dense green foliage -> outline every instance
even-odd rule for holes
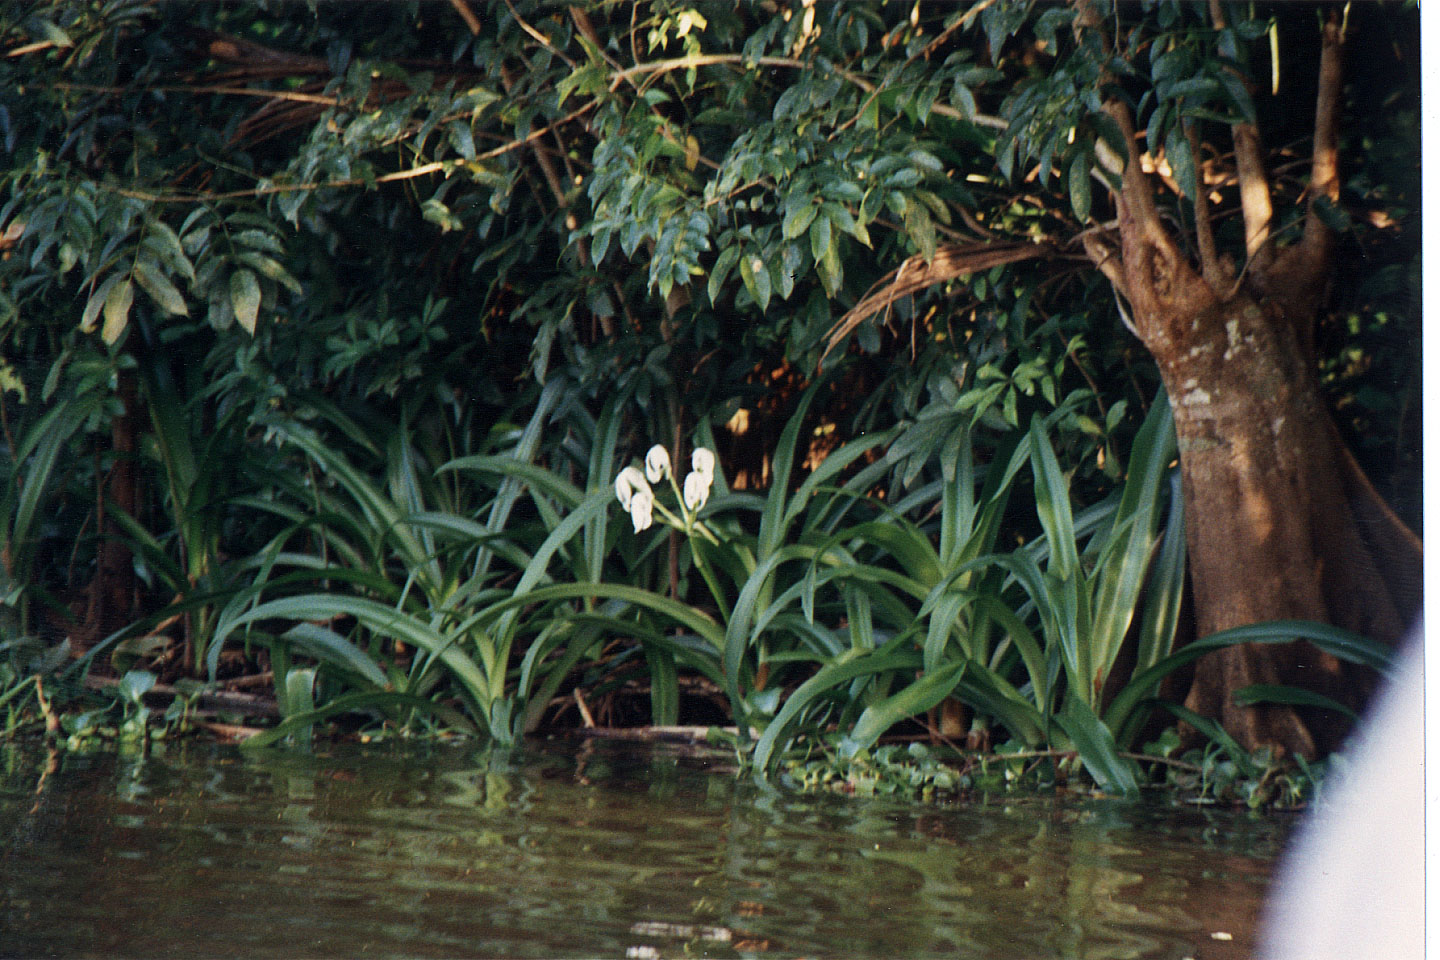
[[[763,771],[798,734],[839,727],[850,755],[954,696],[1024,747],[1073,750],[1106,788],[1134,790],[1129,762],[1161,678],[1206,647],[1174,651],[1185,558],[1167,407],[1103,280],[1067,243],[1095,218],[1111,127],[1095,98],[1102,65],[1135,97],[1150,152],[1169,159],[1177,218],[1204,170],[1177,123],[1284,113],[1285,97],[1255,97],[1239,72],[1268,67],[1267,37],[1305,49],[1306,11],[1240,9],[1221,32],[1194,5],[1163,1],[1106,13],[1133,19],[1124,57],[1105,62],[1071,34],[1072,8],[1029,4],[599,3],[193,4],[119,1],[13,3],[0,27],[5,173],[0,176],[0,406],[7,471],[1,599],[8,680],[63,671],[66,636],[88,670],[110,663],[214,681],[270,668],[284,737],[339,714],[406,729],[466,729],[509,743],[535,728],[569,690],[647,689],[653,723],[676,723],[695,682],[722,700]],[[1418,325],[1418,152],[1414,89],[1372,67],[1353,103],[1388,102],[1350,127],[1357,159],[1337,221],[1367,273],[1339,299],[1318,359],[1347,425],[1367,438],[1367,464],[1398,485],[1410,474],[1417,359],[1404,345]],[[703,530],[632,532],[612,504],[614,474],[658,440],[678,459],[699,445],[721,454]],[[886,274],[1007,242],[1016,255],[896,299],[874,315],[841,320]],[[120,623],[101,615],[107,549],[119,545],[134,577]],[[1292,624],[1348,658],[1375,657],[1357,638]],[[1404,35],[1399,19],[1366,11],[1368,36]]]

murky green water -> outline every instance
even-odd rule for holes
[[[924,809],[880,801],[766,794],[716,768],[724,755],[619,744],[537,745],[519,757],[492,761],[473,746],[325,748],[313,755],[273,753],[250,757],[233,748],[184,744],[140,761],[108,754],[56,756],[9,747],[0,756],[0,955],[71,957],[783,957],[1124,958],[1237,958],[1250,956],[1259,906],[1288,824],[1224,812],[1181,811],[1117,803],[1037,800]]]

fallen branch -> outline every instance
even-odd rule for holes
[[[628,740],[634,741],[702,744],[707,742],[709,733],[712,729],[731,734],[737,733],[737,727],[685,726],[651,726],[647,727],[594,727],[574,728],[562,731],[564,735],[574,737]]]
[[[214,691],[203,691],[198,694],[196,703],[200,710],[243,714],[249,716],[278,717],[280,713],[274,698],[236,692]],[[145,697],[165,698],[165,703],[188,695],[169,684],[157,683],[146,692]],[[87,688],[95,690],[110,690],[118,686],[120,679],[109,677],[86,676],[84,684]]]

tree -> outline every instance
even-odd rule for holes
[[[1341,10],[1324,10],[1308,182],[1300,198],[1278,198],[1267,173],[1257,116],[1246,107],[1237,53],[1245,27],[1231,25],[1218,1],[1208,6],[1213,50],[1183,42],[1151,59],[1158,112],[1173,103],[1174,120],[1149,140],[1153,149],[1160,139],[1192,212],[1190,236],[1183,241],[1161,215],[1153,176],[1144,174],[1134,109],[1103,68],[1096,79],[1104,99],[1096,120],[1117,126],[1126,152],[1096,158],[1109,164],[1106,188],[1116,212],[1116,227],[1083,236],[1086,252],[1129,305],[1135,330],[1159,366],[1173,403],[1188,507],[1191,572],[1200,634],[1267,619],[1303,618],[1329,621],[1377,637],[1398,641],[1418,607],[1411,570],[1418,569],[1420,544],[1380,498],[1339,440],[1318,390],[1313,333],[1334,268],[1334,235],[1341,192],[1339,143],[1347,24]],[[1316,750],[1312,732],[1288,709],[1238,707],[1229,692],[1249,684],[1285,682],[1327,673],[1327,692],[1345,695],[1338,664],[1297,648],[1279,653],[1241,646],[1201,663],[1186,703],[1205,715],[1223,717],[1226,727],[1250,745],[1269,741],[1308,755]],[[1200,131],[1206,120],[1207,94],[1226,103],[1243,228],[1228,256],[1217,242],[1209,184],[1217,165],[1203,164]],[[1075,7],[1076,49],[1110,53],[1112,41],[1097,5]],[[1198,57],[1208,60],[1209,90],[1189,85],[1164,60]],[[1299,230],[1284,243],[1276,234],[1286,219]],[[1275,208],[1288,199],[1297,209],[1287,218]]]
[[[13,164],[0,221],[8,247],[0,309],[6,354],[56,366],[78,350],[168,364],[178,343],[215,379],[207,403],[302,409],[306,391],[394,399],[395,406],[445,411],[459,396],[501,397],[523,370],[537,383],[565,368],[593,394],[625,390],[666,437],[701,418],[722,422],[764,388],[753,371],[846,364],[872,418],[883,399],[903,415],[931,396],[993,424],[1018,426],[1034,411],[1063,414],[1088,471],[1134,417],[1117,399],[1146,400],[1149,384],[1100,389],[1136,371],[1133,331],[1168,390],[1180,435],[1198,632],[1260,620],[1311,617],[1394,640],[1415,609],[1414,579],[1392,574],[1418,562],[1419,545],[1370,486],[1332,427],[1319,381],[1316,332],[1342,239],[1414,236],[1411,197],[1341,181],[1346,38],[1402,35],[1414,13],[1283,6],[998,2],[952,5],[660,2],[642,6],[458,0],[446,5],[240,9],[119,0],[104,5],[34,2],[0,28],[7,51],[0,78],[20,93],[0,117]],[[1188,701],[1243,739],[1310,754],[1334,739],[1291,707],[1238,707],[1229,695],[1238,686],[1298,681],[1353,702],[1355,681],[1306,646],[1218,654],[1200,664]],[[1311,95],[1271,92],[1256,78],[1266,46],[1320,63]],[[1359,199],[1386,216],[1348,220],[1343,208]],[[1296,102],[1309,99],[1311,130],[1293,130]],[[913,372],[875,360],[908,349]],[[1286,152],[1311,142],[1304,176]]]
[[[1159,4],[1155,22],[1122,23],[1121,11],[1086,2],[1045,10],[1034,22],[1034,35],[1054,57],[1046,74],[1013,93],[1000,108],[1008,122],[1000,162],[1068,170],[1068,192],[1078,218],[1087,220],[1091,176],[1101,182],[1115,218],[1078,234],[1086,253],[1129,307],[1126,322],[1157,363],[1171,399],[1181,451],[1197,629],[1201,635],[1246,623],[1291,618],[1324,620],[1393,642],[1403,635],[1418,606],[1419,543],[1375,491],[1337,436],[1316,377],[1315,328],[1335,271],[1335,232],[1342,228],[1340,152],[1348,10],[1321,8],[1308,177],[1297,197],[1271,181],[1245,43],[1277,30],[1277,22],[1246,19],[1213,0],[1199,17],[1193,7]],[[1274,743],[1308,755],[1316,750],[1316,736],[1291,709],[1242,707],[1229,694],[1244,685],[1302,681],[1353,700],[1354,678],[1342,676],[1340,665],[1298,645],[1287,650],[1240,647],[1201,661],[1186,703],[1194,710],[1218,718],[1246,744]],[[1215,207],[1238,196],[1240,223],[1216,224]],[[1230,150],[1209,139],[1228,130]],[[992,25],[1023,11],[993,12]],[[1333,727],[1323,745],[1336,743]]]

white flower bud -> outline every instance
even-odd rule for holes
[[[707,448],[697,447],[692,453],[692,467],[695,472],[713,480],[716,459],[714,453]]]
[[[708,500],[712,479],[711,475],[695,471],[686,476],[683,487],[683,497],[686,508],[692,512],[698,512]]]
[[[652,525],[654,497],[652,491],[648,487],[636,491],[630,502],[629,511],[631,515],[635,533],[639,533],[647,529]]]
[[[671,469],[670,457],[664,445],[656,444],[647,453],[645,461],[645,473],[650,483],[659,483],[661,479],[670,475]]]
[[[632,466],[622,470],[615,480],[615,490],[617,498],[625,510],[630,510],[633,497],[639,492],[652,493],[644,477],[638,469]]]

